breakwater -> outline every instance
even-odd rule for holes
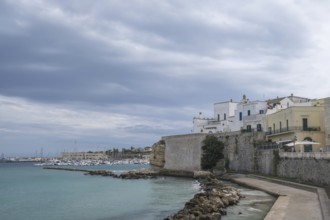
[[[62,167],[45,167],[42,169],[69,171],[78,172],[82,172],[86,175],[109,176],[114,178],[127,179],[145,179],[156,178],[160,176],[164,176],[187,177],[196,179],[200,184],[201,192],[196,194],[190,201],[186,202],[185,207],[175,214],[165,218],[166,220],[189,219],[208,219],[213,220],[221,218],[222,215],[226,215],[226,207],[228,206],[237,204],[241,197],[240,192],[234,187],[225,185],[222,181],[214,177],[212,173],[204,171],[197,171],[193,172],[189,171],[182,171],[161,169],[160,171],[146,170],[129,171],[117,174],[110,170],[92,170],[72,168]]]
[[[240,193],[236,188],[229,186],[224,185],[221,181],[211,176],[207,178],[200,180],[201,186],[203,192],[197,194],[189,201],[185,204],[184,208],[179,211],[174,215],[165,218],[165,220],[198,219],[204,219],[215,220],[220,219],[222,215],[227,215],[226,208],[227,206],[234,205],[238,203],[241,197]]]
[[[85,175],[100,176],[109,176],[114,178],[129,179],[140,179],[155,178],[155,177],[160,175],[160,173],[159,172],[147,170],[129,171],[118,174],[117,174],[110,170],[96,170],[78,169],[74,168],[58,167],[45,167],[42,169],[56,170],[69,171],[84,172]]]

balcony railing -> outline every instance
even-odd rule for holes
[[[283,128],[269,131],[266,132],[266,135],[271,135],[283,133],[287,132],[302,131],[319,131],[322,129],[319,127],[306,127],[308,128],[300,127],[287,127]]]
[[[250,128],[252,129],[241,129],[242,134],[243,133],[256,132],[263,132],[262,129]]]
[[[305,153],[299,152],[280,152],[279,155],[282,158],[305,158],[322,159],[330,159],[330,152],[303,152]]]

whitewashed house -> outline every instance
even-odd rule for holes
[[[267,102],[265,101],[249,101],[244,94],[242,101],[237,105],[237,109],[235,110],[235,114],[233,126],[233,130],[237,131],[241,130],[249,132],[254,131],[264,131],[265,123],[265,116],[267,109]]]
[[[200,113],[199,117],[194,117],[193,122],[193,133],[214,133],[225,132],[238,131],[242,130],[250,132],[251,131],[262,131],[264,128],[264,119],[267,108],[267,102],[263,101],[255,101],[251,102],[244,94],[242,101],[240,102],[235,102],[231,101],[215,103],[214,106],[214,118],[203,118]]]

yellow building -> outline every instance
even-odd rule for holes
[[[290,144],[295,146],[291,149],[297,152],[317,152],[322,151],[325,147],[325,115],[324,100],[313,100],[308,102],[290,106],[291,105],[286,106],[270,114],[266,115],[267,137],[268,141],[276,142],[280,143],[293,142]],[[314,144],[298,144],[304,141],[313,142],[318,142]]]

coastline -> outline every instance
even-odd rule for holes
[[[167,170],[163,169],[157,171],[151,170],[133,170],[117,174],[116,174],[110,170],[92,170],[62,167],[43,167],[43,169],[69,171],[78,172],[82,172],[86,175],[90,175],[109,176],[114,178],[127,179],[144,179],[155,178],[165,176],[188,178],[195,179],[200,183],[201,189],[200,193],[195,194],[191,200],[186,202],[184,208],[173,214],[164,218],[166,220],[187,219],[196,219],[205,218],[213,220],[218,219],[223,215],[226,215],[226,207],[237,204],[241,197],[239,190],[231,186],[226,185],[211,173],[206,171],[197,171],[193,172],[187,171]]]
[[[165,220],[170,220],[193,219],[206,219],[215,220],[220,219],[222,215],[227,215],[226,207],[237,204],[241,197],[239,190],[231,186],[224,185],[222,182],[213,176],[210,176],[205,179],[199,179],[201,186],[202,192],[196,194],[190,201],[186,202],[184,208],[180,210],[176,213],[164,219]]]

